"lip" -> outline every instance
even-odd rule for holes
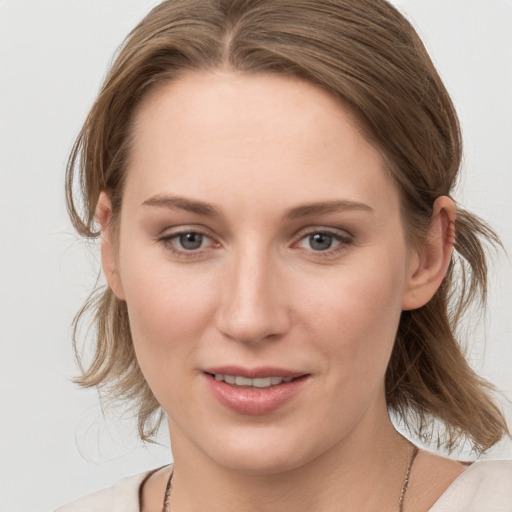
[[[275,367],[243,368],[235,366],[224,366],[202,370],[208,388],[212,394],[221,405],[238,414],[255,416],[269,414],[279,409],[296,396],[304,387],[309,379],[309,374]],[[246,377],[252,379],[272,376],[281,377],[293,377],[292,381],[265,388],[234,386],[215,379],[213,374],[223,374]]]

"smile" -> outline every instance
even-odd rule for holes
[[[247,377],[222,374],[217,374],[214,374],[214,379],[234,386],[263,388],[267,388],[292,381],[294,377],[282,377],[272,376],[252,379]]]
[[[279,409],[303,391],[309,384],[311,375],[277,368],[262,368],[249,370],[232,366],[203,371],[207,387],[220,405],[238,414],[247,415],[262,415],[269,414]]]

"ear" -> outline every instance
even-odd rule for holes
[[[402,305],[403,310],[416,309],[424,305],[433,297],[443,280],[449,265],[455,237],[455,229],[456,208],[452,199],[441,195],[434,203],[431,222],[425,240],[411,258],[408,273],[408,282]]]
[[[114,294],[121,300],[125,300],[124,292],[122,286],[118,270],[117,256],[113,230],[111,225],[112,215],[112,208],[110,199],[107,193],[102,191],[99,197],[95,214],[101,229],[101,254],[103,271],[109,285]]]

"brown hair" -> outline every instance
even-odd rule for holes
[[[111,197],[114,220],[121,205],[125,164],[130,146],[130,129],[135,107],[154,85],[174,79],[188,69],[211,69],[223,66],[242,73],[280,73],[310,81],[333,95],[352,111],[368,138],[380,150],[401,193],[404,220],[411,244],[420,239],[429,223],[435,198],[452,193],[461,161],[461,134],[452,102],[421,41],[408,21],[384,0],[168,0],[153,9],[129,35],[115,61],[72,150],[67,171],[67,203],[72,222],[82,237],[98,237],[94,216],[99,195],[104,189]],[[491,386],[470,368],[454,335],[461,316],[473,301],[485,302],[487,266],[482,240],[499,243],[495,234],[476,217],[458,207],[455,248],[448,274],[432,300],[419,310],[403,311],[386,377],[386,393],[389,409],[398,413],[416,434],[428,439],[435,419],[445,427],[438,438],[451,451],[462,439],[469,439],[477,451],[488,449],[509,431],[502,415],[489,396]],[[143,377],[133,350],[126,304],[116,298],[110,289],[102,289],[92,296],[75,318],[75,349],[78,322],[89,309],[95,313],[97,343],[94,357],[77,381],[84,386],[98,386],[112,397],[134,399],[138,407],[139,433],[143,439],[151,439],[162,417],[161,409]]]

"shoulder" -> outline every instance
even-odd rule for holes
[[[472,464],[457,478],[452,483],[428,512],[512,512],[512,461],[486,460],[488,461],[478,461]]]
[[[55,510],[55,512],[139,512],[139,490],[141,485],[145,480],[154,471],[151,471],[124,478],[112,487],[98,491],[69,503]]]

